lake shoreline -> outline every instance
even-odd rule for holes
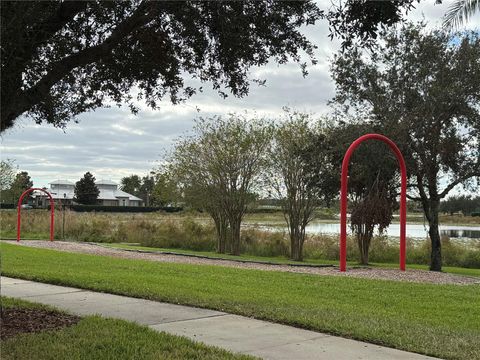
[[[472,241],[480,241],[480,226],[464,225],[455,225],[445,224],[439,226],[440,236],[446,236],[455,241],[467,242]],[[335,236],[340,234],[340,223],[331,221],[313,221],[306,227],[306,233],[309,235],[322,234]],[[428,224],[407,222],[407,237],[413,239],[423,239],[428,238]],[[255,227],[264,231],[288,231],[284,222],[277,222],[273,223],[267,222],[260,222],[244,221],[245,227]],[[385,230],[384,235],[390,238],[399,238],[400,234],[400,223],[394,222]]]

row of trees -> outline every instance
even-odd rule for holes
[[[18,171],[14,161],[9,159],[0,161],[0,197],[2,203],[12,204],[16,204],[22,193],[26,190],[33,187],[33,182],[27,171]],[[95,178],[89,171],[75,184],[75,201],[82,204],[96,204],[99,194],[99,190],[95,184]]]
[[[211,214],[217,226],[219,238],[219,251],[223,251],[225,239],[231,253],[238,253],[238,227],[245,210],[245,205],[258,187],[257,177],[268,167],[271,192],[281,195],[292,242],[292,258],[300,259],[305,224],[311,219],[313,204],[321,200],[327,202],[337,194],[341,160],[346,149],[355,138],[368,132],[382,133],[394,140],[400,148],[407,162],[410,199],[420,204],[428,221],[432,249],[430,269],[440,271],[442,264],[439,222],[440,203],[459,184],[471,190],[477,188],[480,177],[480,107],[480,36],[476,33],[449,33],[438,30],[428,31],[423,24],[407,24],[399,29],[381,32],[381,41],[375,52],[366,53],[354,44],[333,59],[331,70],[337,92],[331,103],[335,111],[331,119],[317,122],[312,127],[308,115],[291,113],[280,125],[273,125],[262,120],[247,121],[237,115],[227,119],[215,118],[199,122],[192,137],[183,139],[178,143],[170,162],[187,198],[193,199]],[[372,143],[360,147],[352,159],[352,172],[349,180],[353,227],[359,238],[371,238],[373,223],[384,229],[390,221],[398,190],[396,160],[385,145]]]
[[[171,204],[179,198],[175,193],[176,189],[169,174],[159,171],[152,171],[149,175],[141,177],[137,175],[131,175],[121,179],[121,190],[138,197],[141,198],[146,206],[165,206]],[[75,190],[75,201],[81,204],[88,205],[92,205],[97,204],[97,200],[99,195],[99,190],[95,183],[95,178],[89,171],[76,183]]]
[[[290,235],[291,259],[302,261],[306,227],[314,217],[314,210],[321,205],[328,206],[338,195],[340,160],[346,148],[360,134],[368,130],[365,124],[342,125],[333,121],[315,120],[311,115],[287,110],[280,121],[268,121],[264,119],[248,119],[243,116],[231,115],[227,118],[217,117],[197,120],[193,135],[179,139],[165,166],[177,187],[176,193],[181,201],[195,208],[204,210],[211,216],[215,224],[217,235],[217,251],[221,253],[229,252],[236,255],[240,254],[240,227],[248,205],[258,197],[269,197],[281,205]],[[350,205],[360,213],[365,212],[365,205],[376,209],[376,215],[368,219],[361,216],[355,217],[353,228],[359,239],[359,245],[365,255],[363,259],[368,263],[368,246],[373,234],[374,225],[379,225],[383,230],[390,222],[396,196],[394,182],[396,174],[394,158],[380,158],[374,150],[384,151],[381,144],[374,144],[373,148],[362,148],[355,160],[363,162],[362,166],[355,166],[350,175],[352,201]]]
[[[126,192],[136,196],[142,199],[146,206],[165,206],[171,204],[179,198],[175,193],[176,189],[169,174],[164,171],[152,171],[149,175],[141,177],[137,175],[132,175],[121,179],[121,189]],[[19,171],[13,160],[6,159],[0,162],[0,198],[2,203],[15,204],[23,192],[34,185],[27,171]],[[92,173],[86,172],[80,180],[76,182],[74,193],[76,202],[86,205],[92,205],[97,204],[97,200],[100,192],[95,183],[95,178]]]
[[[473,213],[480,213],[480,196],[475,197],[468,195],[460,195],[458,196],[452,196],[445,200],[441,202],[440,209],[442,212],[451,214],[452,215],[456,213],[461,213],[464,215],[470,215]]]
[[[0,161],[0,198],[2,203],[16,203],[23,192],[33,186],[33,183],[27,171],[18,171],[18,168],[13,160],[7,159]]]
[[[0,195],[2,203],[16,204],[22,193],[33,186],[33,182],[27,171],[22,171],[18,172],[14,161],[9,159],[0,161]],[[95,183],[95,178],[89,171],[76,183],[75,190],[75,201],[76,201],[82,204],[96,204],[99,193],[99,191]]]
[[[141,198],[146,206],[166,206],[170,205],[178,200],[178,197],[176,193],[176,187],[169,173],[163,169],[158,169],[160,170],[151,171],[149,175],[141,176],[134,174],[121,178],[121,189],[126,192]]]

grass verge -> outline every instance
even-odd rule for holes
[[[1,244],[2,252],[3,275],[88,289],[219,310],[292,325],[448,359],[480,359],[480,286],[437,285],[287,273],[237,269],[224,267],[163,263],[60,252]]]
[[[185,338],[157,332],[149,328],[121,320],[107,319],[96,316],[89,316],[84,318],[76,325],[58,330],[18,335],[1,342],[2,359],[27,359],[48,360],[67,359],[71,360],[82,359],[191,359],[224,359],[241,360],[254,359],[253,357],[238,355],[216,348],[193,342]],[[9,307],[44,308],[46,306],[8,298],[2,298],[2,306]]]
[[[130,250],[138,250],[151,252],[170,253],[189,255],[219,259],[247,261],[266,262],[276,264],[299,265],[337,265],[338,261],[329,260],[309,259],[301,262],[297,261],[293,261],[287,258],[279,256],[278,257],[256,256],[243,254],[238,256],[227,254],[222,254],[212,251],[199,251],[170,248],[147,247],[136,244],[114,243],[107,243],[97,244],[99,245],[112,248]]]
[[[235,256],[226,254],[220,254],[215,252],[186,250],[181,249],[163,248],[146,247],[135,244],[130,244],[110,243],[108,244],[101,244],[101,246],[130,250],[138,250],[156,252],[163,252],[190,255],[203,256],[211,258],[233,260],[253,261],[266,262],[275,264],[300,265],[338,265],[338,261],[318,259],[307,259],[303,262],[298,262],[287,259],[284,257],[265,257],[246,255]],[[468,276],[480,277],[480,269],[471,268],[451,267],[443,267],[443,272]],[[397,263],[371,263],[370,266],[375,267],[382,267],[395,269],[399,268]],[[428,265],[411,264],[407,264],[408,269],[428,270]],[[355,266],[359,264],[351,261],[348,265]]]

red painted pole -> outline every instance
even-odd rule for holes
[[[31,188],[26,190],[21,194],[17,206],[17,242],[21,241],[20,240],[21,228],[21,207],[24,197],[28,194],[36,190],[42,191],[42,192],[46,193],[49,198],[51,210],[50,229],[50,241],[53,241],[54,237],[54,201],[50,193],[47,191],[43,189],[39,188]]]
[[[399,262],[401,271],[405,271],[406,253],[406,184],[407,180],[406,169],[406,165],[402,155],[395,143],[385,136],[378,134],[366,134],[357,139],[349,146],[342,162],[341,185],[340,216],[341,227],[340,228],[340,271],[346,271],[346,258],[347,220],[347,197],[348,175],[348,168],[351,156],[357,147],[365,140],[373,139],[382,141],[389,145],[389,146],[395,154],[399,163],[401,174],[400,216],[400,257]]]
[[[53,241],[54,237],[54,203],[53,199],[49,193],[46,193],[49,195],[51,211],[50,231],[50,241]]]
[[[26,192],[23,192],[18,201],[17,208],[17,242],[21,241],[20,240],[21,218],[21,206]]]
[[[353,143],[348,149],[345,155],[342,163],[341,184],[341,192],[340,213],[341,217],[340,240],[340,271],[345,272],[346,270],[346,250],[347,228],[346,220],[347,218],[347,197],[348,175],[348,167],[351,155],[353,152],[354,148],[352,148]]]
[[[407,215],[406,208],[406,196],[407,178],[406,165],[403,157],[399,149],[396,146],[396,151],[398,151],[397,159],[398,159],[401,171],[401,182],[400,215],[400,270],[405,271],[406,269],[406,219]]]

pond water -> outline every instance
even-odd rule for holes
[[[457,238],[480,239],[480,227],[445,225],[440,225],[440,234],[445,235],[451,238]],[[340,223],[312,223],[306,228],[307,233],[312,234],[316,233],[335,234],[340,234]],[[422,224],[407,224],[407,237],[416,238],[426,238],[428,234],[428,224],[426,227]],[[392,224],[385,230],[385,235],[393,237],[400,237],[400,224],[396,223],[397,224]]]
[[[480,226],[466,226],[444,225],[440,225],[440,234],[449,237],[453,240],[460,240],[460,241],[473,239],[480,240]],[[318,223],[314,222],[307,226],[306,231],[309,234],[340,234],[340,223]],[[428,236],[428,225],[424,226],[423,224],[407,224],[407,238],[424,239]],[[400,223],[391,224],[386,230],[384,234],[390,237],[400,237]],[[281,227],[264,227],[271,231],[283,231],[287,228]],[[346,231],[351,232],[350,228],[348,225]]]

